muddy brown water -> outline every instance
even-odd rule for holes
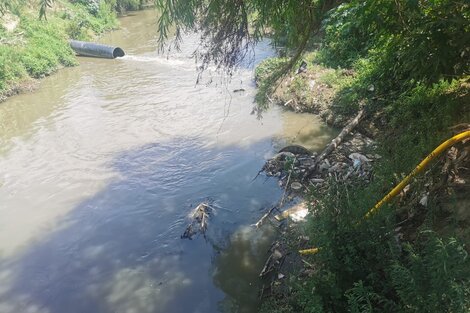
[[[195,44],[190,38],[184,43],[182,51],[160,56],[156,53],[156,14],[146,10],[121,19],[121,29],[102,38],[102,42],[121,46],[129,56],[114,60],[80,58],[80,66],[62,70],[41,82],[41,88],[34,93],[17,96],[0,105],[0,313],[35,312],[53,313],[96,312],[148,313],[153,312],[255,312],[259,304],[257,293],[259,286],[258,274],[264,262],[273,231],[267,227],[256,231],[250,226],[262,215],[264,210],[278,200],[282,192],[274,179],[251,181],[267,157],[285,144],[299,143],[317,151],[330,140],[334,132],[312,115],[299,115],[272,108],[260,120],[251,114],[255,92],[252,67],[242,68],[229,83],[209,71],[204,79],[213,83],[195,85],[197,71],[190,56]],[[211,219],[206,238],[200,236],[190,240],[180,240],[191,208],[208,197],[221,207]],[[266,42],[257,47],[256,62],[272,54],[272,50]],[[235,94],[231,91],[241,88],[246,90]]]

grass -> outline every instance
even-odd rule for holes
[[[48,12],[48,20],[39,20],[36,12],[26,6],[16,7],[9,13],[19,18],[20,22],[17,28],[12,33],[0,26],[0,39],[2,43],[0,47],[0,99],[4,99],[17,86],[23,81],[32,78],[39,78],[49,75],[61,67],[78,65],[74,53],[68,43],[69,38],[86,40],[116,27],[117,23],[116,15],[111,6],[105,2],[101,2],[97,11],[93,14],[82,3],[73,4],[66,1],[57,1],[55,5],[59,8],[53,12]]]
[[[339,103],[337,95],[351,86],[355,76],[353,71],[347,70],[330,68],[318,62],[318,52],[314,52],[305,53],[288,74],[283,73],[284,65],[288,63],[288,59],[284,58],[271,58],[264,61],[259,64],[255,71],[255,76],[259,87],[256,98],[256,102],[261,110],[266,109],[272,102],[277,103],[282,105],[288,103],[287,107],[297,111],[308,112],[318,114],[323,117],[336,126],[341,126],[345,120],[345,116],[350,113],[344,110],[333,116],[332,107],[337,105],[345,109],[344,103],[350,103],[348,99]],[[297,70],[303,60],[307,61],[307,72],[303,73],[297,74]],[[348,111],[354,111],[353,107]]]

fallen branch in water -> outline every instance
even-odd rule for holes
[[[359,123],[363,117],[364,113],[364,109],[361,109],[353,120],[352,120],[347,124],[336,138],[332,140],[330,144],[319,154],[314,163],[306,173],[304,177],[309,177],[315,172],[317,167],[320,163],[324,159],[339,146],[344,139]]]
[[[271,215],[274,210],[278,209],[277,206],[274,206],[260,218],[257,223],[254,224],[255,227],[258,228],[261,226],[266,218]]]
[[[207,229],[208,221],[210,215],[214,209],[208,202],[202,202],[195,208],[190,216],[191,221],[185,230],[185,231],[181,236],[182,239],[192,239],[192,237],[198,233],[202,233],[204,236]]]
[[[279,269],[282,265],[286,256],[286,254],[282,252],[281,251],[279,242],[275,242],[270,249],[269,252],[271,252],[262,269],[259,275],[261,278],[265,276],[274,270]]]
[[[283,195],[278,205],[273,206],[270,210],[263,215],[258,222],[254,224],[256,228],[258,228],[263,224],[264,220],[270,216],[275,209],[281,209],[284,203],[286,195],[290,180],[292,172],[292,169],[291,169],[286,183]]]

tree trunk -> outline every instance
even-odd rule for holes
[[[336,138],[332,140],[332,141],[321,153],[316,159],[314,164],[305,175],[307,178],[312,175],[315,171],[320,162],[328,155],[338,147],[346,136],[358,125],[364,114],[364,109],[361,109],[353,120],[352,120],[347,124]]]

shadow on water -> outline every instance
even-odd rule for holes
[[[121,176],[93,197],[82,202],[63,218],[60,228],[31,244],[29,249],[0,265],[0,312],[45,312],[50,313],[105,312],[216,312],[220,311],[255,312],[258,304],[257,295],[258,285],[257,276],[264,260],[264,253],[269,246],[270,230],[253,231],[248,225],[256,221],[264,209],[278,199],[281,192],[274,181],[259,179],[250,183],[264,161],[252,151],[269,151],[273,145],[269,139],[258,141],[246,149],[235,146],[218,147],[205,145],[196,138],[179,138],[167,142],[150,144],[119,154],[110,164]],[[191,240],[179,239],[186,225],[186,218],[192,207],[207,197],[213,198],[220,207],[211,219],[206,241],[202,236]]]
[[[196,36],[189,38],[182,51],[165,58],[156,52],[156,12],[143,12],[121,20],[121,29],[102,37],[102,42],[124,48],[129,57],[114,60],[80,59],[81,67],[66,70],[43,82],[42,89],[33,95],[24,95],[3,105],[0,120],[0,279],[0,313],[39,313],[114,312],[118,313],[199,312],[255,312],[257,308],[257,280],[270,240],[271,230],[254,231],[249,225],[257,221],[265,209],[280,198],[281,192],[274,180],[252,179],[261,167],[265,155],[286,144],[308,142],[307,148],[315,149],[331,139],[331,135],[321,122],[310,117],[295,117],[275,109],[266,113],[261,121],[248,117],[256,91],[252,79],[252,69],[247,62],[229,83],[215,71],[204,82],[214,81],[209,87],[195,84],[197,73],[193,59],[189,58],[198,42]],[[186,227],[186,218],[192,207],[209,197],[221,207],[211,219],[206,239],[182,240],[180,236]],[[273,53],[267,41],[257,47],[256,62]]]

